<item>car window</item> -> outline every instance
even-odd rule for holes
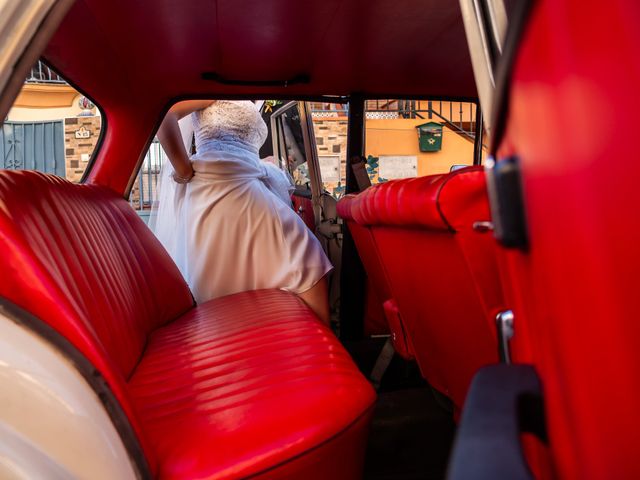
[[[346,104],[319,102],[313,102],[309,103],[313,123],[316,147],[322,181],[323,190],[337,199],[344,195],[345,189],[348,116],[348,108]]]
[[[283,134],[281,137],[284,143],[282,151],[286,153],[286,158],[281,158],[282,165],[290,174],[296,186],[301,186],[310,189],[310,180],[308,162],[305,154],[304,139],[298,106],[294,105],[293,107],[289,108],[281,114],[281,123],[279,124],[283,130]]]
[[[168,161],[166,154],[162,148],[157,138],[154,138],[145,156],[131,189],[129,197],[129,202],[131,206],[146,223],[148,221],[152,208],[157,200],[157,188],[161,170],[164,163]]]
[[[63,76],[49,68],[44,62],[38,61],[31,69],[0,130],[0,168],[18,170],[35,170],[56,175],[77,183],[81,181],[100,138],[102,125],[101,113],[91,101],[67,83]]]
[[[160,175],[163,165],[169,161],[157,138],[154,138],[150,145],[136,176],[129,194],[129,202],[132,207],[144,221],[148,221],[152,210],[157,201],[157,189]],[[282,159],[273,158],[272,137],[271,130],[259,153],[259,157],[273,162],[279,167],[286,171],[296,179],[296,184],[304,188],[308,188],[308,174],[301,129],[299,122],[299,114],[297,107],[292,111],[286,111],[286,121],[282,122],[285,126],[286,145],[282,146],[281,151],[287,151],[291,160],[288,164]],[[267,105],[263,109],[263,117],[270,130],[270,116],[286,103],[281,101],[267,101]],[[188,121],[188,117],[180,121],[185,145],[191,154],[195,152],[195,144],[192,132],[188,137],[184,137]]]
[[[368,173],[372,183],[379,183],[394,179],[415,177],[449,172],[454,166],[473,165],[477,104],[469,102],[436,100],[388,99],[376,99],[366,101],[365,136],[366,140],[365,153]]]

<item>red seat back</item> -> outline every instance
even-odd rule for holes
[[[459,408],[462,404],[471,378],[479,366],[498,361],[493,318],[502,306],[502,296],[492,236],[473,231],[473,222],[490,220],[483,169],[471,167],[449,174],[394,181],[374,186],[351,200],[351,218],[361,226],[370,229],[393,297],[397,305],[423,374],[433,386],[450,397]]]
[[[69,340],[100,370],[131,417],[123,385],[141,357],[149,332],[189,309],[193,303],[188,287],[165,250],[124,199],[105,188],[91,185],[75,185],[57,177],[29,171],[0,171],[0,251],[4,252],[0,266],[0,295],[43,320]]]
[[[361,225],[354,220],[352,207],[358,203],[357,195],[347,195],[338,202],[337,209],[339,216],[344,219],[352,236],[367,275],[371,287],[368,291],[368,301],[372,302],[372,298],[379,302],[377,308],[383,311],[395,350],[399,355],[408,360],[413,359],[414,355],[399,314],[396,302],[393,298],[389,281],[371,231],[368,227]],[[359,214],[356,208],[355,213]]]

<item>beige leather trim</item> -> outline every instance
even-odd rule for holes
[[[27,329],[15,323],[0,312],[0,439],[0,478],[59,478],[132,479],[136,478],[132,464],[117,432],[98,397],[70,361],[47,342]]]
[[[12,74],[14,65],[30,41],[40,23],[53,4],[55,0],[0,0],[0,91],[2,91],[8,79]]]

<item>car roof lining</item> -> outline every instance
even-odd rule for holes
[[[76,0],[42,55],[50,65],[80,91],[86,92],[100,108],[108,125],[83,180],[102,185],[125,194],[166,109],[178,99],[203,98],[315,99],[356,95],[361,98],[436,98],[475,101],[477,94],[459,4],[453,0],[255,0],[192,0],[185,2],[170,0]],[[301,75],[307,75],[310,81],[291,85],[256,86],[251,83],[294,78]],[[205,71],[242,84],[228,84],[202,79]]]
[[[367,96],[426,96],[476,98],[476,91],[458,2],[451,1],[417,0],[376,1],[362,0],[274,0],[267,2],[248,0],[193,0],[176,6],[171,0],[109,0],[77,0],[47,48],[45,56],[55,69],[88,92],[101,104],[126,101],[154,100],[162,103],[187,92],[192,96],[219,96],[275,98],[296,98],[357,93]],[[281,81],[307,76],[308,82],[294,84],[259,86],[260,82]],[[206,71],[238,84],[231,84],[202,79]]]

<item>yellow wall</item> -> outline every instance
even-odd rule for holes
[[[420,152],[416,126],[425,123],[425,119],[366,119],[366,155],[377,157],[381,155],[410,155],[418,157],[418,176],[449,172],[451,166],[460,164],[471,165],[473,161],[473,142],[462,137],[447,127],[443,127],[442,149],[437,152]]]
[[[59,120],[69,117],[75,117],[82,111],[78,104],[81,94],[67,84],[24,84],[21,91],[8,115],[8,121],[46,121]],[[93,109],[94,114],[97,114],[96,109]]]

